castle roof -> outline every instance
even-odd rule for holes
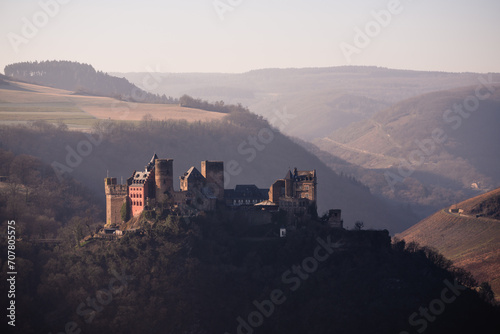
[[[271,200],[265,200],[256,204],[255,205],[255,206],[268,207],[278,207],[278,204],[270,201]]]
[[[143,186],[150,174],[150,170],[149,172],[147,169],[144,171],[135,171],[132,176],[129,180],[131,181],[131,186],[139,187],[137,186]]]
[[[186,171],[182,177],[181,175],[181,179],[200,179],[205,177],[193,166],[187,172]]]
[[[150,171],[154,168],[155,164],[155,162],[158,158],[159,157],[155,153],[148,164],[145,169],[146,171]]]

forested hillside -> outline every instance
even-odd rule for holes
[[[164,121],[146,120],[137,125],[121,122],[97,122],[92,135],[68,131],[57,131],[56,127],[39,122],[30,127],[3,127],[0,133],[0,141],[3,147],[19,154],[31,154],[39,157],[58,170],[61,175],[71,175],[91,189],[104,202],[103,178],[108,174],[124,180],[135,170],[142,170],[155,152],[160,157],[174,159],[174,176],[178,177],[192,166],[199,167],[201,160],[223,160],[226,167],[226,188],[233,188],[237,184],[255,184],[261,188],[269,188],[274,181],[284,177],[288,170],[295,167],[301,170],[318,170],[318,206],[320,215],[330,208],[341,208],[346,226],[352,226],[358,220],[363,221],[368,228],[388,228],[392,234],[403,230],[419,220],[408,212],[399,208],[394,208],[374,196],[362,185],[352,178],[342,177],[332,171],[317,158],[270,126],[267,122],[248,112],[230,113],[225,120],[206,123],[191,123],[179,121]],[[78,149],[84,153],[78,155]]]
[[[16,296],[18,314],[17,329],[24,333],[59,333],[69,329],[89,333],[190,333],[194,334],[223,333],[378,333],[399,333],[421,331],[428,333],[497,333],[499,329],[499,309],[491,305],[491,291],[485,286],[473,290],[478,284],[466,272],[452,268],[447,260],[431,250],[401,243],[391,245],[387,231],[351,231],[333,230],[311,222],[305,228],[289,233],[288,237],[263,240],[237,238],[238,220],[226,220],[217,214],[184,221],[176,217],[157,221],[143,231],[127,235],[116,241],[95,241],[81,248],[51,247],[18,242],[17,255],[19,278]],[[5,270],[0,276],[1,286],[6,283]],[[6,240],[1,238],[0,245],[4,249]]]
[[[127,101],[154,103],[176,103],[177,101],[171,97],[164,95],[152,94],[141,89],[124,78],[118,78],[94,69],[91,65],[68,61],[36,61],[32,62],[24,62],[7,65],[4,70],[5,75],[9,77],[31,83],[73,91],[77,94],[103,96],[111,97]]]
[[[51,166],[43,162],[34,156],[22,154],[16,155],[11,152],[0,148],[0,175],[2,179],[0,183],[0,221],[4,224],[9,220],[17,220],[17,237],[25,240],[34,239],[59,239],[70,244],[74,245],[85,236],[95,231],[95,227],[102,221],[104,205],[87,187],[69,177],[59,179]]]

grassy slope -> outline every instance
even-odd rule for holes
[[[31,84],[15,82],[11,82],[7,85],[0,85],[0,124],[19,123],[38,120],[44,120],[50,122],[62,121],[72,128],[90,128],[96,119],[106,119],[130,121],[140,121],[144,115],[149,114],[154,118],[160,120],[167,119],[186,120],[190,122],[197,121],[208,121],[221,119],[224,114],[189,108],[183,108],[176,105],[172,105],[122,102],[111,98],[105,97],[74,95],[69,91]]]
[[[488,281],[492,286],[498,300],[500,295],[500,221],[483,217],[477,218],[470,216],[458,215],[449,213],[448,209],[444,209],[427,218],[396,236],[400,238],[404,238],[407,242],[415,241],[422,245],[433,247],[454,262],[456,266],[462,267],[472,272],[478,281]],[[465,214],[474,207],[483,202],[500,194],[500,188],[457,204],[457,208],[463,208]]]

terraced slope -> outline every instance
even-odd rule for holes
[[[500,296],[500,220],[491,218],[498,214],[498,208],[489,215],[480,216],[476,217],[477,209],[483,207],[488,203],[497,202],[500,197],[500,188],[495,190],[462,202],[440,211],[422,221],[396,236],[409,242],[415,241],[422,245],[433,247],[445,256],[454,262],[454,264],[471,272],[479,282],[486,281],[490,283],[498,300]]]

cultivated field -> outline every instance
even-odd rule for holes
[[[160,120],[168,120],[166,119],[206,122],[223,118],[225,114],[195,109],[181,107],[177,105],[130,103],[121,101],[106,97],[73,95],[70,91],[23,83],[9,82],[9,85],[0,85],[0,124],[8,124],[25,123],[43,119],[48,122],[62,122],[75,129],[89,129],[96,120],[101,119],[124,121],[139,121],[147,114],[151,115],[153,119]]]

